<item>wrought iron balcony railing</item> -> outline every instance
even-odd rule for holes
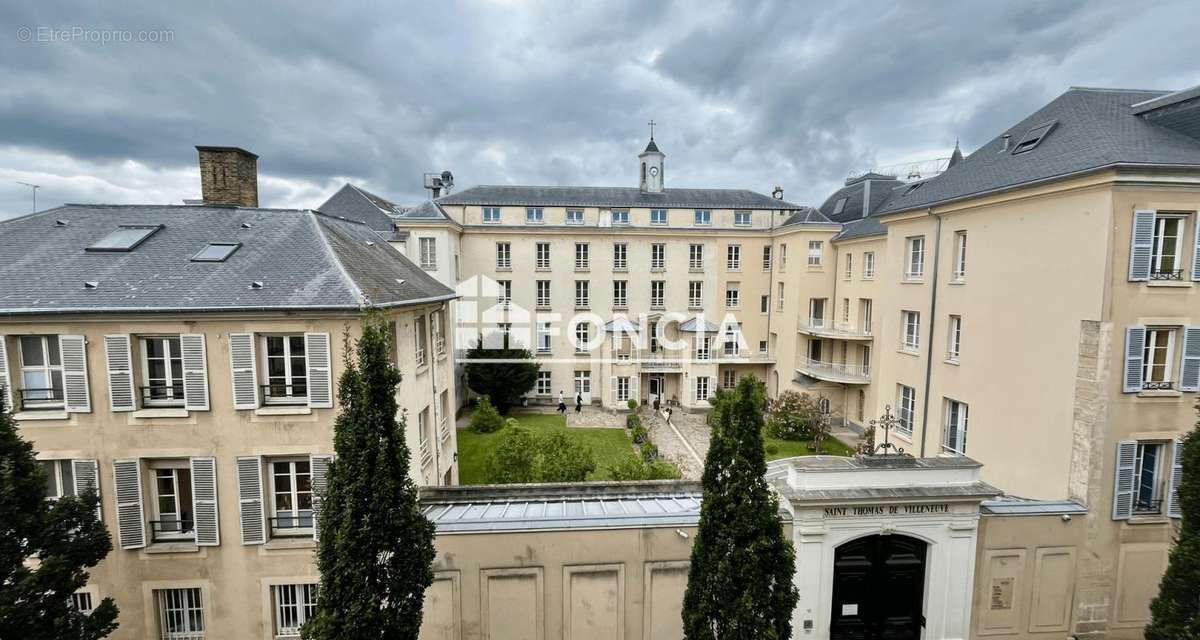
[[[307,386],[303,383],[296,384],[276,383],[260,385],[264,400],[268,402],[285,402],[290,401],[303,402],[307,400]]]
[[[140,395],[143,405],[183,404],[185,400],[183,386],[182,382],[170,384],[152,384],[138,387]]]
[[[829,381],[859,384],[869,383],[870,365],[846,364],[819,361],[808,358],[801,358],[798,363],[798,371],[808,376]]]
[[[190,519],[177,519],[173,520],[153,520],[149,521],[151,529],[151,542],[167,541],[185,539],[190,535],[194,535],[194,522]]]
[[[299,515],[291,516],[282,516],[272,517],[268,519],[272,534],[277,536],[300,535],[305,535],[311,532],[313,527],[313,519],[311,513],[306,516],[302,511]]]
[[[1152,269],[1150,273],[1150,280],[1157,281],[1178,281],[1183,280],[1184,271],[1182,269],[1178,270],[1162,270]]]
[[[64,393],[62,389],[46,388],[27,388],[15,390],[17,406],[23,411],[32,410],[39,410],[60,408],[64,406]]]

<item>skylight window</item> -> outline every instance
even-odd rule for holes
[[[87,251],[106,252],[130,252],[163,227],[162,225],[120,225],[116,230],[110,233],[92,245],[86,248]]]
[[[835,206],[833,211],[833,215],[837,215],[843,212],[843,211],[848,199],[847,197],[843,197],[836,201]]]
[[[923,182],[917,182],[908,186],[905,190],[902,196],[906,196],[910,194],[918,189],[926,183]]]
[[[238,249],[242,245],[239,243],[211,243],[207,245],[191,258],[191,261],[202,262],[223,262]]]
[[[1053,120],[1048,122],[1038,125],[1030,129],[1013,148],[1012,154],[1015,155],[1029,151],[1035,148],[1050,132],[1055,126],[1057,121]]]

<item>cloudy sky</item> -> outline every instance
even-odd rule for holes
[[[481,183],[636,185],[635,155],[646,143],[648,119],[658,121],[656,140],[667,155],[668,186],[737,187],[767,192],[781,184],[789,201],[816,205],[851,171],[948,155],[957,137],[967,152],[1072,85],[1175,89],[1200,84],[1200,19],[1191,2],[974,2],[545,2],[432,2],[373,6],[352,2],[167,3],[160,0],[72,3],[45,1],[6,6],[0,23],[0,219],[30,210],[30,190],[15,181],[40,184],[38,208],[69,202],[176,203],[199,194],[195,144],[238,145],[260,154],[260,194],[263,205],[314,207],[347,180],[404,204],[422,200],[421,173],[452,169],[460,187]]]

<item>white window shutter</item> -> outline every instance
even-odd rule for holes
[[[205,340],[205,336],[201,334],[181,334],[180,339],[182,357],[185,409],[196,411],[206,411],[210,408],[208,388],[207,358]]]
[[[1117,443],[1117,456],[1116,460],[1112,520],[1119,520],[1129,519],[1133,513],[1135,484],[1134,477],[1137,448],[1137,440],[1122,440]]]
[[[1126,351],[1124,373],[1124,393],[1135,393],[1143,390],[1143,369],[1145,338],[1145,326],[1131,326],[1126,328]]]
[[[136,409],[136,402],[133,375],[133,371],[130,336],[126,334],[104,336],[110,405],[110,409],[115,412],[132,411]]]
[[[214,457],[192,457],[191,462],[191,475],[194,515],[193,515],[196,544],[200,546],[218,546],[220,541],[217,495],[217,477]]]
[[[635,375],[630,376],[630,398],[640,403],[641,399],[639,388],[640,388],[640,383],[639,376]]]
[[[1200,214],[1194,220],[1195,232],[1195,236],[1193,252],[1192,277],[1192,281],[1200,281]]]
[[[234,408],[239,410],[244,409],[255,409],[259,407],[259,389],[256,368],[255,337],[253,333],[231,333],[229,337],[229,347],[233,400]]]
[[[89,489],[94,490],[99,498],[99,483],[97,462],[95,460],[81,459],[76,459],[71,461],[72,471],[74,479],[74,488],[76,496],[84,493]],[[96,515],[98,520],[102,520],[102,511],[100,503],[98,501]]]
[[[619,401],[619,396],[617,380],[617,376],[611,376],[610,379],[610,393],[611,401],[615,406]]]
[[[330,337],[329,333],[306,333],[305,338],[308,372],[308,406],[315,408],[331,408],[333,404],[333,396],[331,370]]]
[[[0,400],[3,404],[3,411],[14,411],[12,403],[11,385],[9,375],[9,364],[7,355],[6,336],[0,333]]]
[[[1178,490],[1182,480],[1182,462],[1183,444],[1181,440],[1177,439],[1173,441],[1173,453],[1171,470],[1168,482],[1166,514],[1171,518],[1182,518],[1182,509],[1179,501]]]
[[[262,476],[262,458],[257,456],[238,457],[236,461],[238,481],[241,535],[243,545],[263,544],[266,540],[266,522]]]
[[[66,411],[74,413],[87,413],[91,411],[89,386],[87,372],[86,343],[85,337],[81,335],[60,335],[59,339],[61,360],[63,369],[63,381]]]
[[[1182,351],[1182,360],[1179,389],[1183,391],[1200,391],[1200,326],[1190,326],[1183,329],[1184,337]]]
[[[116,503],[118,537],[121,549],[138,549],[146,546],[145,523],[142,504],[142,489],[140,473],[140,460],[136,459],[113,460],[114,478],[114,491]]]
[[[1133,220],[1131,236],[1131,245],[1128,281],[1148,281],[1150,275],[1156,211],[1152,210],[1139,210],[1133,212]]]
[[[327,455],[310,455],[310,461],[313,513],[313,540],[319,540],[320,530],[321,506],[327,486],[327,478],[328,468],[333,456]]]

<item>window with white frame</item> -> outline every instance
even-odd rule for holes
[[[953,271],[953,278],[960,281],[966,279],[967,259],[967,231],[957,231],[955,234],[955,251]]]
[[[727,269],[731,271],[740,271],[741,262],[740,259],[741,258],[740,245],[733,244],[727,246]]]
[[[613,306],[619,308],[627,307],[627,286],[628,282],[625,280],[613,280]]]
[[[539,308],[549,308],[551,305],[551,281],[547,280],[537,280],[535,284],[536,296],[536,306]]]
[[[425,317],[422,315],[417,317],[414,322],[414,340],[416,356],[416,364],[418,368],[426,365],[428,349]],[[501,281],[501,304],[507,304],[511,299],[511,281]]]
[[[627,270],[627,244],[622,242],[623,243],[614,243],[613,248],[613,263],[612,265],[614,270]]]
[[[947,361],[958,362],[960,354],[961,344],[961,334],[962,320],[960,315],[951,315],[949,319],[948,334]]]
[[[871,347],[868,345],[860,345],[860,354],[861,370],[864,375],[869,375],[871,363]]]
[[[722,387],[726,389],[731,389],[735,387],[736,377],[734,370],[726,370],[722,372]]]
[[[699,270],[703,268],[704,256],[704,246],[701,244],[696,244],[694,243],[689,245],[689,270]]]
[[[507,270],[511,269],[511,243],[507,242],[498,242],[496,245],[496,268],[499,270]]]
[[[544,212],[543,208],[537,207],[526,208],[526,223],[540,223],[544,222]]]
[[[1184,267],[1183,257],[1184,253],[1183,239],[1187,216],[1183,214],[1158,213],[1155,217],[1153,242],[1151,254],[1151,264],[1150,279],[1155,280],[1181,280]]]
[[[484,223],[499,223],[501,220],[501,211],[499,207],[482,207],[482,219]]]
[[[539,322],[537,326],[537,351],[544,354],[551,352],[551,339],[552,335],[550,322]]]
[[[419,450],[422,469],[430,465],[433,460],[433,453],[430,446],[431,436],[431,422],[429,416],[429,407],[424,407],[417,414],[417,421],[419,441]]]
[[[85,615],[90,615],[94,608],[92,593],[87,591],[77,591],[71,594],[70,602],[70,606],[77,611]]]
[[[736,357],[740,353],[741,329],[740,325],[731,325],[726,328],[723,352],[725,356]]]
[[[421,268],[425,270],[435,270],[437,267],[436,238],[419,238],[419,258]]]
[[[666,225],[668,222],[668,215],[666,209],[650,209],[650,224],[655,225]]]
[[[310,583],[302,584],[287,584],[275,585],[271,587],[274,612],[274,637],[278,640],[293,640],[301,637],[301,628],[316,615],[317,585]]]
[[[187,588],[161,589],[154,590],[159,620],[159,640],[203,640],[205,636],[205,624],[201,590],[198,586]]]
[[[811,327],[818,328],[825,326],[825,312],[826,298],[811,298],[810,303],[809,324]]]
[[[590,344],[590,330],[591,324],[588,322],[579,322],[575,328],[575,342],[576,352],[585,353],[589,350]]]
[[[631,388],[630,383],[630,378],[627,376],[620,376],[616,378],[616,396],[618,402],[627,402],[630,398],[630,392]]]
[[[859,300],[861,323],[863,334],[872,334],[872,317],[873,305],[871,299],[860,298]]]
[[[919,312],[911,311],[902,311],[902,349],[909,351],[915,351],[919,350],[920,332]]]
[[[536,387],[535,391],[538,396],[549,396],[552,392],[552,381],[551,372],[547,371],[539,371],[536,382]]]
[[[961,455],[965,455],[968,423],[968,404],[946,398],[946,417],[943,434],[943,452]]]
[[[780,246],[779,257],[779,265],[781,273],[786,267],[787,259],[787,244],[782,242]]]
[[[651,243],[651,269],[663,269],[665,266],[665,243]]]
[[[705,376],[697,376],[695,379],[695,397],[697,401],[704,401],[708,400],[710,395],[709,378]]]
[[[873,278],[875,270],[875,257],[874,252],[864,252],[863,256],[862,279],[866,280]]]
[[[848,197],[842,197],[835,202],[835,206],[832,212],[832,215],[838,215],[842,213],[848,200]]]
[[[575,306],[581,308],[585,308],[589,306],[590,302],[590,282],[585,280],[575,280]]]
[[[628,210],[612,210],[612,221],[614,225],[628,225],[630,221],[629,215],[630,215]]]
[[[66,496],[76,496],[72,461],[68,459],[62,460],[42,460],[40,463],[46,475],[46,498],[51,499],[56,499]]]
[[[512,299],[512,280],[497,280],[497,303],[502,306],[506,306],[510,304]]]
[[[1134,492],[1133,513],[1145,515],[1163,513],[1162,505],[1165,494],[1169,452],[1170,448],[1166,441],[1138,441],[1134,466]]]
[[[772,247],[768,245],[763,247],[762,256],[762,271],[768,271],[771,269],[772,255]]]
[[[853,253],[847,253],[845,257],[844,280],[851,280],[853,273]]]
[[[905,278],[910,279],[919,279],[923,277],[924,264],[925,242],[924,236],[914,236],[906,239],[906,249]]]
[[[1145,331],[1145,342],[1143,360],[1143,389],[1170,389],[1172,385],[1176,327],[1147,327]]]
[[[901,433],[911,436],[913,431],[916,402],[916,392],[914,388],[903,385],[898,385],[897,390],[897,422],[896,427]]]
[[[779,311],[784,311],[784,299],[785,283],[779,282],[777,285],[777,307]]]
[[[566,212],[566,224],[584,224],[584,211],[579,209],[568,209]]]
[[[271,535],[276,537],[295,535],[311,536],[313,531],[313,498],[310,459],[306,456],[272,459],[268,462],[270,470],[271,513],[270,524]]]
[[[60,351],[60,343],[57,335],[20,336],[18,341],[21,383],[19,409],[59,408],[64,406],[63,370]]]
[[[822,262],[823,242],[814,240],[808,242],[808,266],[820,266]]]
[[[575,243],[575,269],[588,269],[590,266],[590,262],[589,243]]]
[[[734,211],[734,222],[735,226],[751,226],[751,211]]]
[[[260,343],[265,363],[266,384],[263,388],[263,395],[265,403],[303,403],[307,401],[308,373],[305,337],[302,333],[289,335],[260,335]]]
[[[434,340],[435,353],[440,357],[446,355],[446,344],[444,330],[444,310],[437,310],[430,314],[432,326],[432,333]]]
[[[665,304],[665,281],[659,280],[652,280],[650,283],[650,307],[658,309],[664,308]]]
[[[769,342],[766,340],[760,340],[758,344],[759,348],[759,354],[767,354],[769,349]]]
[[[191,489],[191,476],[190,461],[184,460],[155,460],[150,463],[153,480],[153,495],[151,529],[151,537],[153,542],[194,539],[194,508]]]
[[[694,225],[706,226],[711,224],[711,210],[703,209],[698,209],[694,211]]]
[[[710,359],[711,352],[710,348],[711,342],[711,337],[701,334],[694,336],[694,355],[696,360],[701,361],[706,361]]]
[[[726,286],[725,302],[726,308],[733,309],[740,308],[740,282],[729,282]]]
[[[551,248],[550,243],[540,242],[535,245],[535,268],[539,270],[551,269]]]
[[[184,402],[182,354],[179,335],[172,336],[148,336],[140,338],[142,365],[142,398],[144,406],[182,406]]]
[[[689,308],[699,308],[703,306],[703,281],[689,281]]]
[[[760,313],[765,314],[769,312],[769,295],[760,295]]]

